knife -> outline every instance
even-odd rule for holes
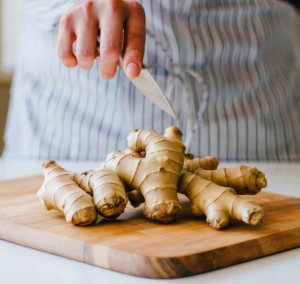
[[[140,92],[155,104],[175,119],[177,119],[177,116],[173,109],[171,104],[166,96],[156,81],[149,68],[143,63],[139,76],[133,79],[127,77],[135,86]],[[120,68],[126,75],[125,68],[122,56],[120,55],[118,64]],[[100,37],[98,37],[97,42],[97,57],[100,53]]]

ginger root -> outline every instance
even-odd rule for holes
[[[195,157],[191,154],[189,153],[185,155],[185,162],[183,168],[183,170],[193,173],[199,168],[209,170],[214,170],[218,168],[219,162],[214,156],[209,156],[201,158],[193,158]]]
[[[186,195],[191,201],[191,213],[196,216],[207,215],[207,223],[217,229],[221,229],[227,225],[230,219],[238,219],[248,224],[255,225],[261,223],[264,217],[264,213],[261,207],[248,199],[240,197],[236,194],[257,194],[266,184],[265,175],[255,168],[240,166],[229,169],[222,169],[216,170],[219,164],[218,160],[213,156],[194,159],[193,154],[186,154],[184,158],[185,161],[183,169],[191,171],[195,171],[195,174],[182,170],[178,184],[178,192]],[[130,182],[129,186],[134,190],[128,192],[128,197],[132,205],[136,207],[148,199],[139,188],[135,187]],[[146,148],[139,147],[137,143],[129,143],[130,149],[124,151],[132,157],[144,159],[142,158],[149,153]],[[168,138],[184,151],[186,149],[182,145],[181,138],[182,134],[177,135],[169,128]]]
[[[65,170],[54,161],[50,160],[43,164],[45,180],[37,195],[47,210],[55,209],[64,213],[67,221],[74,224],[87,225],[97,221],[98,213],[106,218],[116,218],[124,212],[128,199],[134,207],[145,202],[144,213],[148,218],[167,223],[172,221],[174,216],[181,208],[176,192],[186,195],[191,200],[191,213],[196,216],[206,215],[207,223],[217,229],[221,229],[227,225],[230,219],[236,219],[252,225],[260,224],[265,216],[261,207],[249,199],[238,196],[244,194],[255,194],[268,185],[264,174],[257,169],[244,166],[217,169],[219,162],[214,156],[196,158],[191,154],[184,154],[185,148],[182,142],[182,133],[177,127],[173,126],[166,129],[164,136],[153,130],[136,130],[128,135],[128,149],[122,152],[118,151],[108,155],[105,161],[97,170],[80,173],[72,173]]]
[[[130,149],[123,152],[118,151],[112,156],[107,158],[101,167],[115,172],[120,178],[127,188],[134,190],[140,191],[145,200],[144,214],[149,218],[167,223],[172,221],[174,216],[181,208],[177,195],[177,184],[184,161],[184,157],[183,153],[184,147],[181,141],[182,133],[178,128],[173,126],[167,129],[164,136],[153,130],[133,131],[128,137],[128,145]],[[173,138],[177,142],[171,142]]]
[[[191,213],[196,216],[206,215],[207,219],[206,220],[209,225],[214,227],[217,229],[221,229],[227,225],[230,219],[234,219],[241,220],[247,224],[256,225],[262,222],[264,216],[264,212],[261,207],[252,201],[246,198],[239,197],[233,189],[228,187],[223,187],[206,180],[194,174],[188,172],[182,171],[178,184],[178,191],[189,198],[191,202]]]
[[[250,195],[254,195],[260,192],[263,187],[264,189],[267,185],[267,181],[264,174],[255,167],[249,167],[241,165],[233,168],[222,168],[215,170],[208,170],[198,169],[193,173],[207,180],[212,181],[220,186],[231,187],[240,195],[244,195],[246,194]]]
[[[235,190],[229,187],[223,187],[202,178],[194,174],[184,171],[182,171],[178,184],[178,192],[187,196],[191,202],[191,213],[195,216],[207,216],[206,220],[207,224],[219,230],[227,226],[230,219],[237,219],[251,225],[256,225],[262,222],[264,217],[264,212],[261,207],[249,199],[238,196]],[[136,207],[144,202],[143,197],[138,191],[134,190],[128,194],[129,199],[132,205]]]
[[[231,187],[240,195],[254,195],[261,191],[261,189],[267,187],[267,181],[264,174],[255,167],[249,167],[241,165],[231,168],[221,168],[217,169],[219,162],[214,156],[210,156],[202,158],[193,158],[194,155],[188,154],[184,165],[183,170],[193,173],[207,180],[212,181],[220,186]]]
[[[87,225],[96,222],[98,217],[92,197],[81,189],[73,180],[68,171],[59,166],[54,160],[49,160],[43,164],[43,171],[45,179],[43,184],[36,195],[47,210],[55,209],[60,211],[65,215],[66,221],[76,225]]]
[[[82,173],[75,173],[71,175],[78,186],[88,193],[93,195],[94,203],[96,207],[98,213],[102,216],[109,219],[116,218],[124,212],[127,202],[127,196],[123,184],[118,176],[114,172],[107,170],[103,169],[99,169],[95,171],[90,171]]]

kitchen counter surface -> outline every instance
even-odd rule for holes
[[[24,284],[35,283],[51,284],[70,283],[75,284],[83,283],[87,284],[100,283],[102,284],[111,283],[133,284],[138,283],[165,283],[228,283],[232,284],[237,283],[249,284],[272,283],[272,284],[279,283],[300,283],[300,248],[295,249],[225,268],[194,276],[183,278],[167,280],[158,280],[146,279],[127,275],[107,270],[51,254],[39,251],[18,245],[5,241],[0,240],[0,284],[20,283]],[[255,166],[265,173],[268,180],[268,186],[264,191],[296,197],[300,199],[300,163],[243,163],[244,165]],[[32,175],[41,174],[41,161],[19,161],[0,159],[0,180],[5,180]],[[95,168],[99,166],[99,162],[83,162],[59,161],[57,162],[70,171],[82,171]],[[232,167],[237,165],[237,163],[221,163],[222,167]]]

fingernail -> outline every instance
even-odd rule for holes
[[[140,72],[139,68],[138,67],[135,63],[130,63],[127,65],[126,72],[127,76],[130,78],[134,78],[138,77],[138,76]]]

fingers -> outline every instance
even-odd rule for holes
[[[73,53],[73,43],[74,43],[76,39],[76,35],[73,29],[72,22],[73,15],[71,14],[65,14],[67,15],[63,16],[60,22],[59,29],[58,39],[57,44],[57,53],[63,64],[67,67],[72,68],[76,66],[77,66],[77,62],[76,58]]]
[[[128,77],[134,78],[139,75],[142,65],[144,52],[146,27],[145,26],[145,14],[141,5],[136,2],[130,2],[118,0],[105,1],[93,2],[89,1],[76,5],[72,9],[65,13],[60,22],[57,49],[58,54],[63,64],[70,68],[74,67],[78,65],[82,68],[87,70],[91,69],[96,55],[97,34],[99,27],[101,31],[100,58],[99,71],[100,76],[105,79],[112,79],[116,72],[118,62],[122,47],[124,28],[124,65]],[[73,44],[77,39],[76,55],[73,54]]]
[[[101,16],[100,21],[101,38],[100,49],[100,56],[99,73],[101,77],[108,80],[113,78],[116,72],[119,57],[121,52],[123,37],[123,27],[126,14],[124,12],[124,7],[119,4],[119,0],[107,2],[106,7],[106,13]]]
[[[134,78],[138,76],[141,70],[143,61],[144,52],[146,36],[146,24],[145,13],[143,7],[139,3],[135,2],[129,2],[129,13],[126,20],[124,30],[125,33],[124,38],[124,64],[127,76],[130,78]]]
[[[96,57],[96,49],[98,26],[98,21],[94,14],[93,9],[93,2],[85,2],[81,7],[81,16],[75,24],[75,28],[77,36],[76,51],[76,56],[78,64],[82,69],[89,70],[92,68],[94,61]]]

